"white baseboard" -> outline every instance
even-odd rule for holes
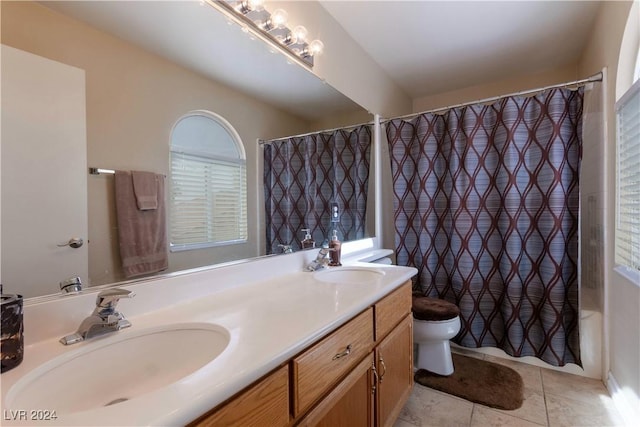
[[[613,400],[615,407],[622,416],[626,426],[636,426],[638,421],[640,418],[640,398],[636,396],[630,396],[626,393],[622,389],[611,372],[609,372],[607,378],[606,386]]]

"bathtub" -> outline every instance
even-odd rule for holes
[[[558,367],[550,365],[539,359],[531,356],[517,358],[507,355],[503,350],[493,347],[484,347],[475,349],[463,347],[451,342],[452,349],[461,349],[462,352],[477,352],[546,368],[600,380],[604,378],[602,365],[603,357],[603,318],[601,313],[595,303],[597,301],[590,295],[582,294],[582,308],[580,314],[580,342],[581,358],[583,366],[582,368],[574,364],[568,364],[562,367]]]

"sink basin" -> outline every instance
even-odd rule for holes
[[[83,348],[64,354],[38,367],[18,381],[9,391],[6,397],[6,405],[10,408],[38,408],[55,409],[58,415],[62,413],[74,413],[123,402],[172,384],[202,368],[222,353],[228,345],[230,338],[228,331],[220,326],[202,323],[188,323],[134,331],[120,332],[93,342],[89,341],[83,344]]]
[[[385,272],[381,270],[369,268],[351,267],[336,267],[334,268],[314,273],[314,279],[322,282],[344,284],[361,284],[374,283],[380,280],[385,274]]]

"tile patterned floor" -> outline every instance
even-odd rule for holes
[[[520,373],[525,385],[525,400],[522,407],[513,411],[497,410],[419,385],[415,383],[411,396],[393,427],[436,426],[440,427],[459,426],[469,427],[492,426],[525,427],[622,426],[623,421],[616,409],[605,387],[600,381],[547,369],[479,353],[458,349],[459,353],[508,366]]]

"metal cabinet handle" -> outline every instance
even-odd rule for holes
[[[374,378],[372,386],[372,394],[375,394],[377,389],[377,384],[379,379],[376,367],[375,360],[372,364],[372,370]]]
[[[344,351],[333,356],[332,360],[336,360],[347,356],[351,353],[352,346],[353,345],[349,344]]]
[[[380,363],[382,368],[383,368],[383,371],[380,376],[380,383],[382,382],[387,370],[386,366],[382,357],[382,355],[380,355],[379,360]]]
[[[68,246],[75,249],[78,248],[82,247],[83,243],[84,243],[82,238],[72,237],[68,242],[60,244],[57,244],[58,247],[63,247]]]

